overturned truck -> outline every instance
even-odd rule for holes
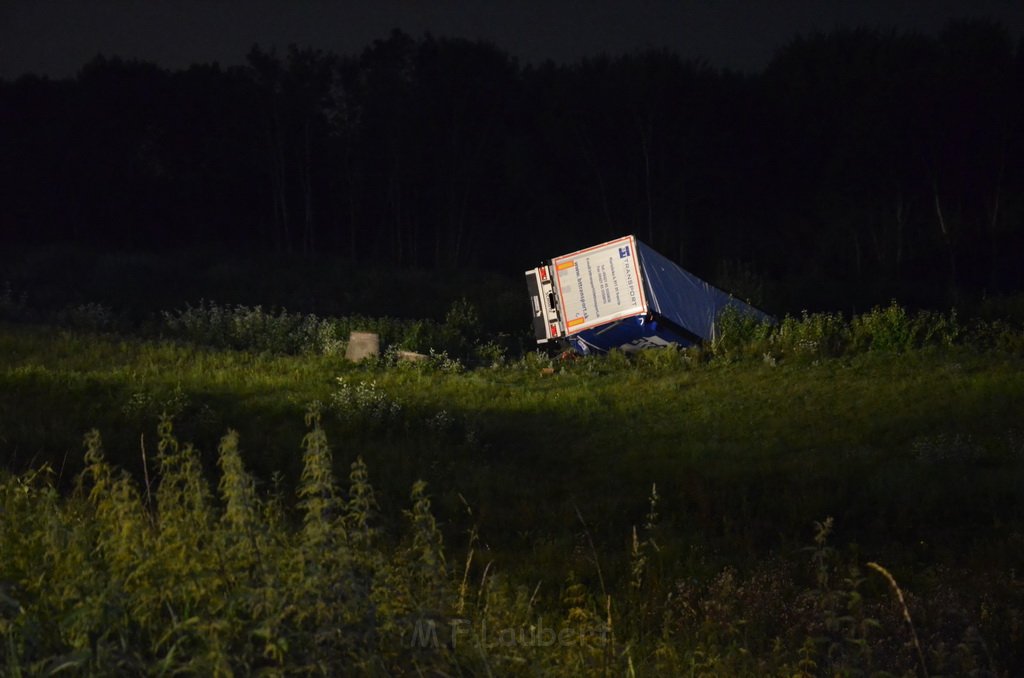
[[[715,339],[719,315],[728,307],[763,321],[770,320],[766,314],[697,277],[630,235],[554,258],[525,273],[532,304],[535,335],[538,343],[567,342],[580,353],[607,352],[615,347],[627,352],[675,344],[684,347]]]

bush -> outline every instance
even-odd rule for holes
[[[719,314],[715,322],[715,333],[710,345],[710,351],[716,359],[733,360],[762,354],[769,339],[773,332],[772,324],[752,315],[745,313],[733,306],[727,306]]]
[[[399,402],[391,398],[372,381],[358,381],[352,384],[343,377],[337,377],[337,389],[331,395],[330,407],[343,421],[356,422],[365,425],[391,425],[397,423],[401,417],[402,407]]]
[[[914,332],[906,311],[894,301],[887,308],[876,307],[869,312],[855,317],[851,324],[852,342],[856,350],[894,351],[899,352],[913,348]]]
[[[809,314],[805,309],[799,319],[788,315],[773,329],[770,341],[771,347],[785,355],[793,355],[817,357],[833,357],[841,355],[847,349],[850,339],[850,328],[841,315],[837,313],[823,313]]]
[[[336,323],[312,315],[292,314],[283,309],[276,312],[264,311],[261,306],[223,306],[203,300],[196,306],[187,305],[184,310],[162,313],[162,332],[170,336],[213,347],[286,354],[310,353],[334,356],[342,351],[344,343],[338,336]]]
[[[717,359],[726,361],[762,357],[772,365],[782,359],[798,357],[820,359],[873,351],[902,353],[927,347],[949,347],[965,343],[981,347],[998,347],[1012,351],[1023,342],[1018,331],[999,321],[992,323],[977,322],[970,333],[961,323],[955,309],[947,314],[929,311],[920,311],[912,315],[894,301],[887,307],[878,307],[847,322],[838,312],[802,313],[800,317],[786,316],[777,324],[763,323],[730,307],[722,312],[717,323],[718,334],[710,346],[711,354]]]

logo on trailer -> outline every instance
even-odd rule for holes
[[[630,256],[630,248],[627,244],[626,246],[620,247],[618,251],[619,251],[619,255],[620,259],[625,258]]]

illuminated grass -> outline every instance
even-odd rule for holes
[[[7,327],[0,335],[0,443],[6,463],[16,469],[47,461],[71,475],[80,467],[80,435],[94,426],[106,432],[108,453],[129,469],[138,470],[138,435],[151,435],[160,412],[175,414],[181,434],[209,452],[229,425],[246,437],[248,461],[259,478],[281,471],[293,483],[298,467],[293,443],[301,434],[301,413],[310,401],[330,403],[340,375],[350,384],[368,383],[402,407],[397,419],[378,426],[364,413],[327,413],[324,426],[342,440],[338,457],[347,465],[358,453],[389,473],[382,483],[384,496],[402,497],[409,483],[422,475],[437,489],[442,507],[459,510],[458,492],[482,510],[493,538],[515,546],[515,535],[548,529],[553,514],[564,528],[574,521],[573,502],[590,515],[604,538],[618,538],[628,513],[655,480],[663,490],[666,513],[683,526],[699,525],[716,535],[765,542],[764,534],[791,534],[806,526],[807,516],[833,514],[849,527],[870,527],[885,516],[898,515],[909,526],[940,529],[928,516],[950,496],[965,504],[954,523],[968,525],[995,504],[1000,512],[987,520],[1016,518],[1021,509],[1010,488],[1024,461],[1012,442],[1024,396],[1021,358],[957,349],[862,355],[813,363],[651,366],[644,362],[584,359],[543,377],[534,358],[503,368],[464,372],[348,364],[336,357],[266,355],[24,327]],[[926,447],[970,439],[976,458],[929,459]],[[973,474],[970,485],[957,481],[965,468]],[[723,528],[723,519],[743,527]]]
[[[239,432],[245,467],[252,470],[257,494],[265,496],[276,473],[291,504],[303,470],[303,413],[317,400],[339,478],[361,456],[371,471],[384,534],[402,533],[410,486],[426,479],[450,559],[474,549],[469,590],[484,594],[489,575],[500,596],[475,608],[508,625],[535,624],[539,614],[598,620],[613,615],[624,640],[611,664],[625,671],[630,662],[651,674],[674,673],[700,665],[713,672],[800,675],[796,667],[913,667],[922,660],[908,653],[898,613],[889,609],[884,584],[853,572],[870,560],[898,573],[901,588],[923,597],[906,603],[921,624],[925,663],[954,672],[987,660],[966,629],[944,641],[936,632],[942,616],[963,608],[983,628],[997,665],[1012,666],[1019,658],[1008,623],[1024,606],[1008,593],[1024,544],[1024,437],[1019,418],[1024,398],[1024,359],[961,347],[857,355],[816,361],[717,363],[664,353],[631,361],[619,356],[560,363],[533,355],[500,368],[465,371],[443,366],[352,365],[332,356],[278,356],[20,325],[0,327],[0,455],[7,469],[26,470],[50,463],[65,493],[83,467],[82,434],[94,428],[102,432],[108,461],[129,471],[143,488],[142,447],[154,464],[159,414],[174,414],[177,437],[197,444],[197,460],[210,479],[218,477],[216,453],[229,427]],[[803,571],[809,525],[823,516],[843,551],[816,540],[812,573]],[[631,556],[631,529],[645,525],[651,483],[657,483],[659,524],[642,530]],[[556,674],[578,656],[555,649],[529,655]],[[509,587],[509,581],[543,585],[539,609]],[[925,605],[925,595],[952,587],[958,597]],[[297,537],[294,529],[268,525],[280,544]],[[642,589],[630,583],[640,565],[646,570]],[[892,636],[871,636],[878,619]],[[1001,601],[995,612],[981,604],[994,595]],[[381,652],[403,652],[398,641]]]

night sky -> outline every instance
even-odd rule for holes
[[[763,68],[775,49],[797,34],[857,26],[934,32],[951,18],[972,17],[1000,20],[1017,38],[1024,34],[1024,2],[1017,0],[864,0],[842,2],[819,0],[628,0],[361,0],[357,1],[303,0],[183,0],[167,1],[87,0],[6,0],[0,4],[0,78],[13,78],[28,72],[55,77],[68,77],[99,53],[154,62],[170,69],[197,63],[239,64],[253,44],[282,49],[292,43],[351,55],[397,27],[410,34],[485,39],[527,63],[552,59],[564,62],[599,53],[616,54],[648,48],[668,47],[686,58],[701,58],[716,66],[749,71]]]

